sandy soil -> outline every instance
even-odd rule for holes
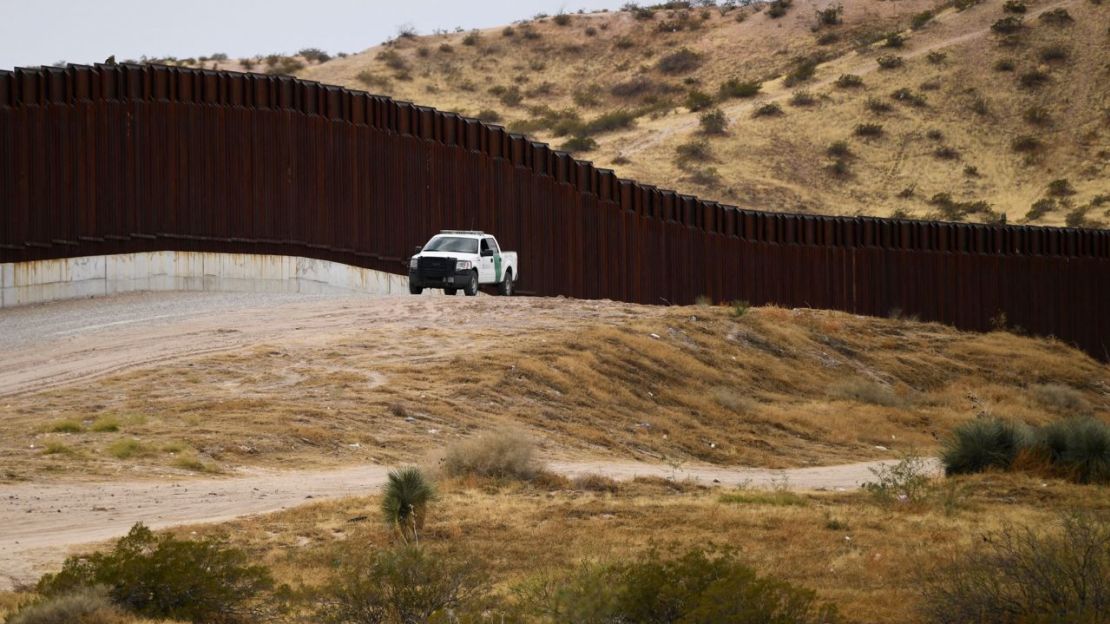
[[[374,348],[383,360],[417,360],[445,355],[466,355],[478,335],[484,340],[511,340],[515,336],[574,325],[585,320],[618,319],[662,313],[666,309],[615,303],[522,298],[366,297],[311,297],[284,295],[196,293],[138,294],[0,310],[0,400],[33,400],[35,391],[83,383],[127,369],[149,367],[222,351],[230,351],[270,342],[307,347],[330,344],[338,337],[356,336],[370,326],[393,328]],[[77,474],[0,486],[0,589],[28,581],[57,564],[72,547],[118,537],[139,520],[153,527],[221,521],[243,515],[271,512],[316,499],[368,493],[384,483],[386,467],[364,464],[328,470],[276,471],[243,468],[230,477],[153,479],[155,475],[134,475],[107,483]],[[780,471],[685,464],[677,467],[621,461],[551,461],[550,468],[566,475],[593,473],[624,479],[645,475],[695,479],[709,484],[763,486],[784,481],[794,489],[855,488],[869,479],[876,462]],[[428,340],[413,337],[430,329],[437,330]]]
[[[224,521],[241,516],[271,512],[316,500],[366,494],[379,488],[385,481],[388,469],[380,466],[362,466],[325,471],[268,472],[252,471],[231,479],[198,479],[164,482],[139,481],[88,483],[0,485],[0,591],[31,581],[56,566],[73,547],[118,537],[139,521],[153,528]],[[758,487],[787,487],[800,490],[856,488],[873,478],[872,470],[884,462],[869,462],[830,467],[776,470],[690,466],[673,467],[629,462],[551,462],[550,469],[568,476],[599,473],[621,481],[641,476],[655,476],[694,480],[708,485]]]

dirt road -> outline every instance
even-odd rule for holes
[[[361,466],[326,471],[296,472],[253,472],[229,479],[48,484],[0,485],[0,590],[31,581],[57,565],[72,547],[110,539],[124,534],[137,521],[154,528],[190,524],[219,522],[242,516],[276,511],[317,500],[373,493],[385,482],[388,469],[381,466]],[[626,462],[551,462],[550,469],[566,475],[603,474],[622,481],[639,476],[657,476],[696,480],[707,485],[760,487],[781,486],[805,490],[855,488],[872,479],[871,470],[883,462],[870,462],[828,467],[779,470],[693,466],[673,467]]]

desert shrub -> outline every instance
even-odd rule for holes
[[[255,60],[248,58],[244,58],[239,60],[240,67],[244,70],[249,72],[249,71],[253,70],[256,65]]]
[[[818,603],[815,592],[772,577],[762,577],[729,552],[722,553],[693,549],[677,557],[666,559],[654,551],[627,562],[585,566],[569,577],[525,586],[519,593],[530,611],[556,622],[678,622],[699,623],[720,622],[753,623],[834,624],[840,620],[834,607]]]
[[[900,48],[904,46],[905,40],[901,34],[896,32],[887,34],[882,43],[882,47],[889,48]]]
[[[635,112],[623,109],[619,109],[608,113],[604,113],[584,124],[582,131],[583,134],[593,134],[609,132],[630,128],[635,125],[636,117]]]
[[[926,98],[922,95],[913,93],[909,88],[900,88],[891,93],[891,98],[901,103],[908,104],[915,107],[922,107],[926,105]]]
[[[1042,428],[1037,435],[1036,450],[1040,450],[1049,461],[1054,472],[1078,483],[1095,483],[1104,484],[1110,482],[1110,426],[1103,422],[1092,418],[1077,418],[1056,422]]]
[[[1005,35],[1013,34],[1021,31],[1023,27],[1023,18],[1019,16],[1007,16],[994,22],[991,27],[992,32]]]
[[[466,35],[462,39],[461,43],[466,46],[471,47],[477,46],[480,41],[480,33],[476,30],[470,32]]]
[[[622,9],[631,13],[635,19],[645,21],[654,19],[655,11],[652,7],[643,7],[631,2],[625,4]]]
[[[832,26],[838,25],[842,22],[843,8],[842,4],[836,4],[816,11],[819,25]]]
[[[962,221],[969,215],[976,214],[981,215],[985,218],[990,218],[995,215],[986,201],[971,201],[965,202],[957,201],[948,193],[938,193],[929,198],[929,203],[937,208],[940,218],[951,221]]]
[[[1047,190],[1049,195],[1056,197],[1062,197],[1075,194],[1075,191],[1068,179],[1055,179],[1048,184]]]
[[[77,420],[67,419],[52,424],[49,428],[49,432],[60,433],[80,433],[83,429],[82,425]]]
[[[473,476],[501,479],[532,480],[542,469],[542,465],[536,457],[535,443],[522,434],[515,432],[493,432],[453,444],[447,449],[443,464],[444,471],[452,477]]]
[[[832,398],[888,407],[896,407],[905,403],[889,386],[860,378],[847,378],[838,381],[831,385],[827,391]]]
[[[316,48],[307,48],[299,51],[298,55],[307,60],[307,61],[321,63],[325,62],[331,59],[331,56],[323,50]]]
[[[863,137],[878,137],[883,135],[883,127],[881,124],[873,123],[864,123],[856,126],[854,132],[855,135]]]
[[[914,30],[919,30],[924,27],[935,18],[935,11],[930,10],[914,14],[911,19],[911,28]]]
[[[1028,527],[1011,527],[974,541],[969,548],[953,554],[944,564],[926,574],[922,586],[922,610],[927,622],[941,624],[1095,623],[1103,620],[1110,605],[1110,526],[1103,518],[1080,515],[1071,515],[1063,518],[1058,528],[1044,534]]]
[[[983,1],[981,0],[951,0],[950,4],[957,10],[961,12],[977,5]]]
[[[758,94],[762,87],[761,83],[753,81],[744,82],[736,78],[732,78],[724,82],[720,85],[719,92],[720,97],[725,98],[743,98],[752,97]]]
[[[688,174],[685,179],[694,184],[707,187],[717,187],[721,182],[722,178],[718,170],[714,167],[705,167],[703,168],[687,168]]]
[[[887,70],[899,68],[904,65],[904,61],[902,57],[891,55],[885,55],[877,57],[876,61],[881,69]]]
[[[845,178],[851,175],[851,168],[848,158],[840,157],[842,158],[836,158],[826,166],[827,171],[832,175],[839,178]]]
[[[941,457],[947,475],[983,472],[988,469],[1009,470],[1019,452],[1029,445],[1029,434],[1024,426],[994,418],[979,418],[959,424],[946,441]]]
[[[340,561],[331,579],[319,592],[318,603],[319,621],[337,624],[422,623],[432,621],[453,621],[457,611],[464,610],[471,601],[477,601],[488,588],[488,574],[480,563],[465,556],[437,555],[419,546],[403,545],[386,550],[352,549]]]
[[[1035,137],[1027,135],[1023,135],[1015,138],[1011,142],[1011,149],[1016,152],[1023,153],[1027,153],[1039,151],[1043,145],[1041,141]]]
[[[659,59],[656,65],[657,69],[666,74],[676,74],[687,73],[696,69],[701,65],[703,60],[701,55],[687,48],[683,48],[666,55]]]
[[[1104,227],[1104,223],[1100,221],[1091,219],[1087,216],[1092,206],[1079,206],[1068,212],[1065,216],[1065,226],[1072,227],[1078,228],[1083,227]]]
[[[130,438],[118,440],[109,445],[107,449],[108,453],[118,459],[128,459],[150,455],[152,451],[139,440]]]
[[[1064,26],[1069,25],[1075,21],[1065,8],[1056,8],[1042,13],[1039,18],[1044,23],[1057,26]]]
[[[477,114],[477,118],[482,121],[488,123],[500,123],[503,119],[501,114],[497,111],[492,109],[483,109]]]
[[[827,155],[834,158],[844,158],[849,157],[852,155],[848,141],[839,140],[830,144],[826,150]]]
[[[695,140],[677,146],[676,151],[676,161],[680,167],[685,168],[692,164],[713,161],[712,153],[708,142],[704,140]]]
[[[600,105],[601,101],[599,97],[599,92],[600,88],[596,85],[588,85],[588,86],[577,89],[572,93],[572,98],[576,106],[584,108],[592,108]]]
[[[1016,64],[1014,60],[1009,58],[1004,58],[996,61],[993,65],[993,70],[1000,72],[1010,72],[1015,70]]]
[[[43,576],[36,588],[37,592],[48,597],[61,596],[81,588],[103,586],[114,602],[126,609],[150,617],[202,622],[235,622],[248,618],[255,598],[273,586],[273,581],[266,567],[250,564],[249,554],[212,537],[194,541],[178,539],[170,535],[157,536],[142,524],[138,524],[108,552],[67,558],[60,572]]]
[[[885,463],[876,468],[869,468],[875,480],[865,483],[864,487],[880,503],[889,504],[897,502],[902,503],[917,503],[925,499],[929,493],[930,476],[926,459],[910,454],[902,457],[895,464]]]
[[[892,107],[888,102],[872,97],[865,102],[865,106],[867,110],[877,113],[887,113],[894,109]]]
[[[23,607],[5,620],[6,624],[122,624],[130,619],[110,599],[103,587],[82,587],[53,597],[39,600]]]
[[[806,107],[815,105],[817,101],[816,97],[810,92],[806,90],[800,90],[792,93],[790,101],[791,105],[799,107]]]
[[[784,86],[791,87],[809,80],[814,76],[818,64],[818,60],[814,58],[807,58],[799,61],[795,66],[785,77],[783,81]]]
[[[383,62],[388,68],[398,71],[409,70],[408,62],[395,50],[391,49],[386,49],[379,52],[375,58]]]
[[[570,25],[572,20],[570,15],[563,12],[560,12],[553,17],[553,21],[556,25],[561,26],[566,26]]]
[[[938,141],[943,140],[944,137],[943,132],[936,128],[932,128],[926,131],[926,137],[931,140]]]
[[[281,57],[277,64],[268,68],[267,73],[274,75],[291,75],[305,68],[305,64],[301,61],[292,57]]]
[[[841,74],[835,82],[835,85],[840,88],[857,88],[863,86],[863,78],[854,74]]]
[[[584,34],[588,37],[595,37],[598,31],[595,27],[589,26],[584,30]]]
[[[784,114],[781,107],[778,103],[772,102],[761,105],[752,112],[752,117],[757,117],[780,116]]]
[[[438,52],[445,54],[454,54],[454,47],[448,43],[442,43],[438,48]]]
[[[816,44],[822,46],[831,45],[840,41],[840,36],[835,32],[824,32],[817,37]]]
[[[988,101],[982,95],[974,95],[969,104],[969,109],[976,114],[980,116],[986,116],[990,114],[990,106]]]
[[[980,177],[980,173],[977,166],[971,165],[965,165],[963,172],[966,176],[975,178]]]
[[[1027,10],[1027,6],[1023,0],[1006,0],[1003,5],[1003,11],[1007,13],[1020,14],[1024,14]]]
[[[1066,60],[1069,56],[1070,52],[1066,46],[1059,44],[1052,44],[1041,49],[1039,55],[1041,60],[1045,62],[1053,62]]]
[[[588,152],[598,149],[598,142],[591,137],[579,136],[573,137],[564,142],[560,147],[561,150],[571,152]]]
[[[524,97],[518,86],[514,85],[508,87],[498,95],[499,100],[503,105],[512,107],[519,106],[523,101]]]
[[[784,16],[792,5],[792,0],[772,0],[767,6],[767,15],[773,19],[776,19]]]
[[[938,146],[933,152],[933,156],[942,160],[954,160],[959,159],[960,153],[958,150],[950,146]]]
[[[1025,219],[1029,221],[1034,221],[1038,220],[1047,214],[1057,210],[1057,205],[1056,200],[1049,198],[1042,198],[1033,203],[1029,211],[1025,214]]]
[[[1039,87],[1050,81],[1050,76],[1045,72],[1039,69],[1035,69],[1022,73],[1019,77],[1019,84],[1024,88],[1031,89]]]
[[[715,135],[719,135],[724,134],[727,127],[728,121],[724,112],[719,108],[715,108],[711,110],[706,111],[699,116],[699,122],[701,130],[704,134]]]
[[[934,50],[927,53],[926,58],[927,62],[934,65],[938,65],[944,62],[947,57],[947,53],[938,50]]]
[[[695,112],[703,110],[709,107],[713,104],[713,99],[710,95],[698,90],[692,90],[687,95],[685,101],[685,105],[691,112]]]
[[[616,97],[626,99],[643,96],[655,93],[659,90],[659,85],[647,78],[641,76],[622,82],[613,85],[610,89],[610,94]]]
[[[418,467],[408,467],[394,470],[389,472],[382,496],[381,507],[382,516],[387,525],[394,529],[402,540],[407,543],[419,541],[419,531],[423,528],[427,515],[427,507],[435,497],[435,490],[430,481]]]

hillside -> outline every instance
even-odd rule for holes
[[[299,69],[300,77],[357,88],[496,121],[640,181],[753,208],[829,214],[895,215],[959,220],[1064,225],[1104,226],[1110,219],[1110,134],[1108,130],[1106,6],[1085,0],[1057,2],[963,2],[963,10],[925,0],[896,2],[848,1],[838,15],[828,2],[803,2],[743,8],[666,9],[552,16],[480,31],[419,36],[406,32],[384,46]],[[725,128],[704,133],[699,117],[719,108]],[[877,58],[901,58],[901,66],[882,70]]]

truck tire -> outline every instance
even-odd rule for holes
[[[409,291],[411,295],[419,295],[423,293],[423,288],[415,285],[410,281],[409,286]]]
[[[457,288],[444,288],[444,291],[445,295],[450,296],[454,296],[457,294],[458,290]]]
[[[478,275],[476,271],[471,273],[470,279],[464,290],[465,296],[477,296],[479,286]]]
[[[499,286],[499,295],[508,297],[512,295],[514,286],[513,281],[513,277],[511,269],[506,272],[503,280]]]

